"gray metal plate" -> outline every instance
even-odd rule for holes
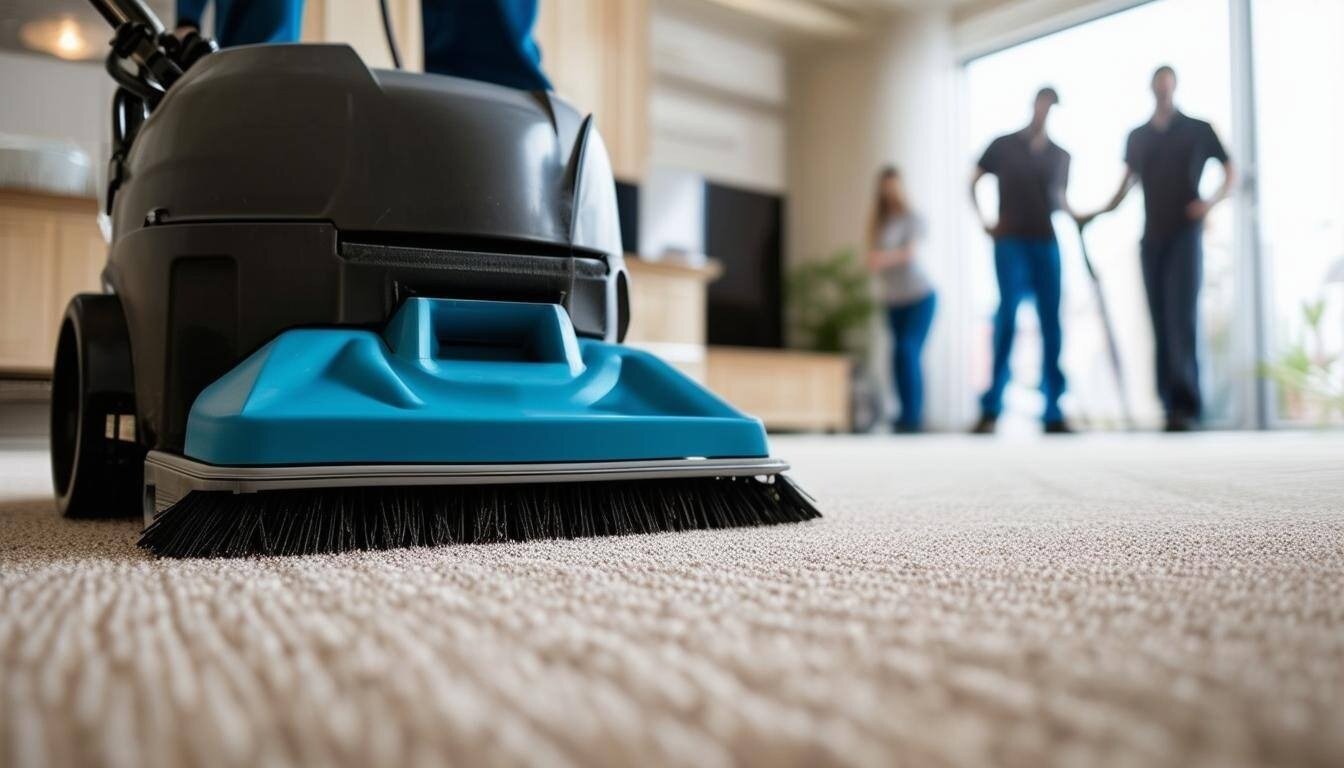
[[[469,485],[662,479],[680,477],[767,476],[788,470],[788,463],[771,457],[731,459],[690,458],[658,460],[527,464],[401,464],[228,467],[211,465],[173,454],[151,451],[145,461],[144,513],[146,525],[161,512],[191,491],[227,491],[237,493],[327,487],[439,485]]]

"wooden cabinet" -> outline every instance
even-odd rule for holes
[[[693,267],[664,262],[647,261],[628,255],[626,261],[630,277],[630,296],[631,318],[626,338],[627,343],[651,352],[698,381],[704,381],[707,307],[707,285],[721,274],[721,265],[712,261],[703,266]]]
[[[843,432],[851,429],[850,360],[849,356],[778,349],[707,346],[707,285],[721,274],[721,265],[713,260],[700,268],[627,256],[626,262],[630,277],[631,321],[625,342],[659,356],[739,409],[761,419],[770,430]]]
[[[76,293],[100,291],[100,275],[106,259],[107,248],[96,222],[97,205],[95,201],[15,192],[0,192],[0,374],[49,375],[59,326],[68,300]]]
[[[847,356],[787,350],[710,346],[708,350],[706,384],[717,394],[738,408],[761,419],[770,430],[844,432],[850,429],[850,360]]]

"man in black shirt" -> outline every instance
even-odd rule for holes
[[[979,160],[971,181],[971,199],[985,231],[994,239],[995,268],[1001,301],[994,320],[992,381],[981,399],[981,416],[973,431],[977,433],[993,433],[1001,410],[1004,390],[1009,380],[1009,363],[1018,305],[1026,297],[1034,294],[1043,345],[1041,389],[1045,397],[1044,424],[1046,433],[1066,433],[1070,431],[1058,403],[1066,384],[1059,362],[1063,342],[1059,317],[1061,289],[1060,253],[1050,215],[1057,210],[1068,210],[1065,200],[1070,155],[1051,140],[1045,131],[1048,112],[1059,100],[1054,88],[1041,88],[1035,99],[1032,122],[1024,129],[994,139]],[[999,195],[999,212],[996,224],[987,223],[976,196],[976,183],[986,174],[997,176]]]
[[[1142,185],[1145,203],[1145,227],[1140,246],[1141,264],[1155,340],[1157,389],[1165,410],[1168,431],[1185,431],[1197,424],[1202,410],[1197,361],[1197,329],[1198,295],[1202,278],[1202,223],[1211,208],[1229,195],[1236,181],[1235,168],[1210,123],[1183,115],[1174,105],[1176,74],[1169,65],[1156,69],[1151,83],[1157,106],[1151,120],[1129,133],[1125,158],[1125,175],[1115,195],[1106,207],[1096,213],[1077,217],[1080,225],[1117,207],[1137,182]],[[1199,183],[1206,164],[1211,158],[1224,165],[1224,181],[1217,193],[1206,201],[1199,195]]]

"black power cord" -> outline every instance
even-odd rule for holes
[[[388,0],[380,0],[380,6],[384,30],[389,51],[393,64],[396,69],[402,69],[402,64],[394,33],[388,4]]]

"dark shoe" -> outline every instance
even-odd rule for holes
[[[894,422],[892,429],[893,434],[917,434],[922,431],[921,427],[917,425],[913,425],[900,422]]]
[[[1193,419],[1183,414],[1175,413],[1168,415],[1164,431],[1170,433],[1190,432],[1196,429],[1196,425]]]
[[[1044,422],[1044,434],[1075,434],[1075,430],[1071,427],[1067,421],[1063,419],[1058,419]]]
[[[997,424],[997,418],[992,416],[982,415],[971,430],[971,434],[977,434],[986,435],[995,433]]]

